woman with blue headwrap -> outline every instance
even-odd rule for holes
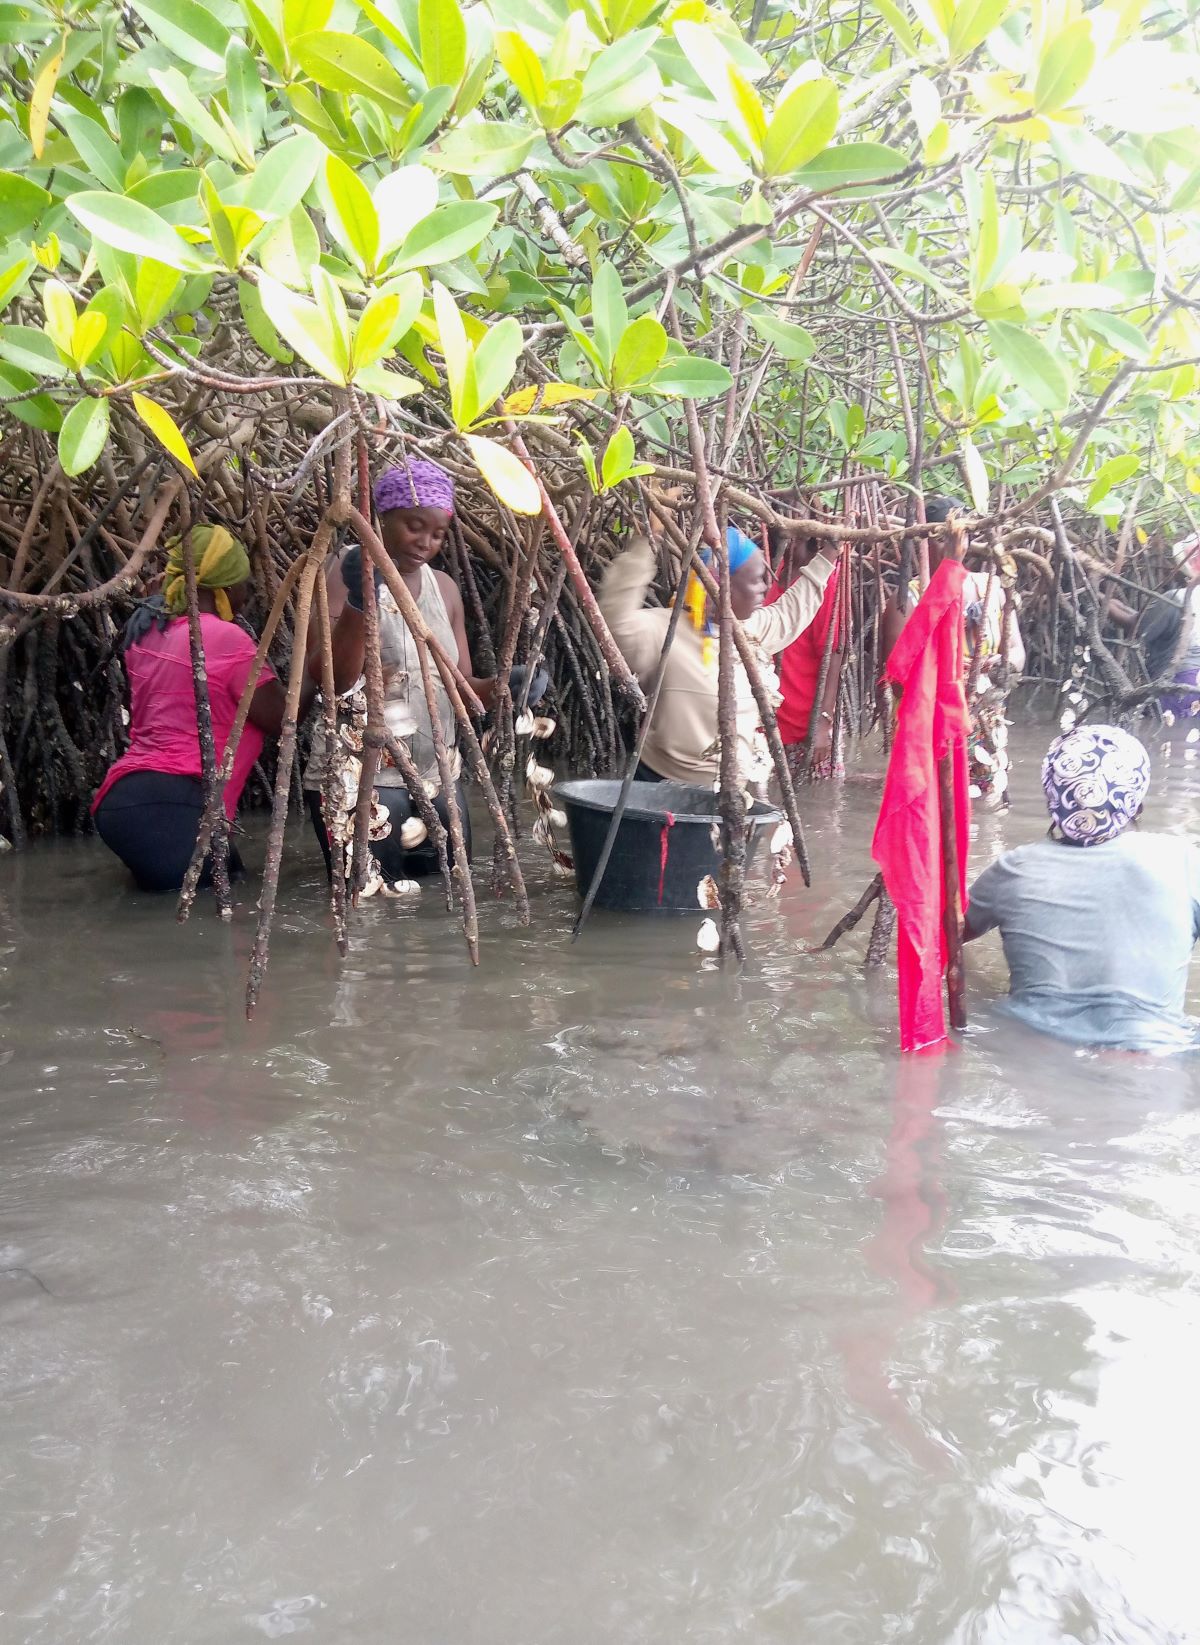
[[[646,735],[639,779],[670,781],[709,788],[718,778],[717,663],[718,644],[715,617],[700,581],[692,575],[685,594],[685,611],[668,656],[657,708]],[[730,526],[727,539],[732,609],[752,646],[766,688],[780,701],[774,658],[814,620],[835,563],[834,550],[822,548],[775,604],[765,606],[770,572],[763,552],[742,532]],[[639,537],[608,566],[597,598],[618,647],[643,684],[649,684],[657,670],[670,615],[666,608],[645,608],[644,602],[659,565],[654,546],[646,537]],[[734,665],[739,768],[745,784],[764,787],[771,767],[758,707],[740,659]]]
[[[1147,752],[1137,739],[1116,726],[1085,724],[1054,740],[1043,763],[1042,782],[1051,822],[1049,837],[1006,853],[984,871],[971,888],[964,936],[970,939],[998,928],[1010,972],[1009,1011],[1031,1026],[1076,1043],[1137,1050],[1169,1051],[1195,1047],[1199,1025],[1183,1013],[1191,953],[1200,931],[1200,852],[1187,838],[1136,831],[1151,777]]]

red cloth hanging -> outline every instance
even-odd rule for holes
[[[817,686],[830,628],[834,628],[833,649],[838,649],[842,643],[840,606],[838,596],[840,565],[834,569],[826,585],[821,605],[811,624],[781,653],[777,663],[782,701],[777,710],[777,719],[782,741],[787,745],[804,743],[808,735],[814,706]]]
[[[969,815],[967,744],[970,724],[963,685],[963,591],[967,573],[959,562],[944,559],[912,613],[889,659],[885,676],[902,689],[897,726],[871,851],[898,915],[899,1008],[901,1047],[905,1052],[942,1046],[947,1042],[942,986],[947,960],[944,923],[945,896],[937,761],[948,753],[952,760],[959,889],[966,912],[965,877]]]

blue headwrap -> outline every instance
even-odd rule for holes
[[[758,549],[754,541],[734,526],[728,526],[726,536],[726,541],[730,575],[735,574]],[[712,550],[706,547],[701,552],[700,556],[705,565],[710,565],[712,560]]]
[[[715,655],[714,638],[715,630],[708,614],[706,592],[694,573],[689,578],[685,598],[685,607],[690,613],[694,627],[702,633],[702,654],[706,665],[711,665]],[[729,526],[725,535],[730,576],[736,574],[757,550],[757,545],[746,535],[735,527]],[[704,564],[711,565],[713,552],[706,546],[699,555]]]

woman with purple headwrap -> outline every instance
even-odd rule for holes
[[[1120,728],[1102,725],[1079,726],[1053,742],[1043,763],[1042,782],[1051,821],[1049,838],[1007,852],[982,873],[971,888],[965,931],[967,940],[999,928],[1010,973],[1009,1011],[1030,1026],[1080,1044],[1137,1050],[1170,1051],[1196,1047],[1200,1024],[1183,1014],[1191,952],[1200,931],[1200,851],[1182,836],[1140,833],[1136,827],[1149,786],[1149,758],[1141,742]]]
[[[474,675],[461,595],[452,577],[430,565],[445,545],[454,507],[454,484],[450,476],[432,461],[417,459],[387,470],[376,483],[373,496],[384,548],[409,589],[432,636],[459,669],[486,708],[491,704],[497,682]],[[435,740],[441,740],[450,752],[468,856],[471,850],[470,825],[461,780],[455,714],[439,675],[434,671],[433,715],[424,692],[417,646],[379,571],[375,571],[386,726],[391,736],[406,746],[444,824],[449,813],[440,786]],[[356,739],[355,724],[365,722],[365,701],[360,688],[364,669],[363,556],[357,545],[344,554],[339,566],[347,597],[334,625],[332,645],[335,686],[340,695],[339,712],[350,744]],[[438,858],[430,840],[406,848],[400,835],[414,813],[404,779],[384,751],[376,781],[377,795],[392,819],[389,834],[371,845],[384,880],[396,881],[438,872]],[[310,811],[332,872],[330,837],[342,834],[337,819],[324,814],[314,778],[308,781]],[[545,677],[539,674],[528,696],[533,703],[545,686]],[[513,669],[509,689],[519,695],[525,682]],[[318,744],[310,770],[319,771],[325,750]]]

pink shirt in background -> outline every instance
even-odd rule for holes
[[[179,616],[170,620],[163,631],[153,627],[144,639],[126,650],[125,661],[130,687],[130,748],[110,769],[93,801],[93,812],[116,782],[130,773],[144,771],[198,777],[202,774],[187,619]],[[203,612],[200,616],[217,761],[222,757],[257,647],[253,638],[237,624]],[[225,811],[232,818],[251,768],[261,752],[265,735],[248,721],[238,742],[231,777],[224,791]],[[256,683],[261,686],[275,677],[267,666]]]

